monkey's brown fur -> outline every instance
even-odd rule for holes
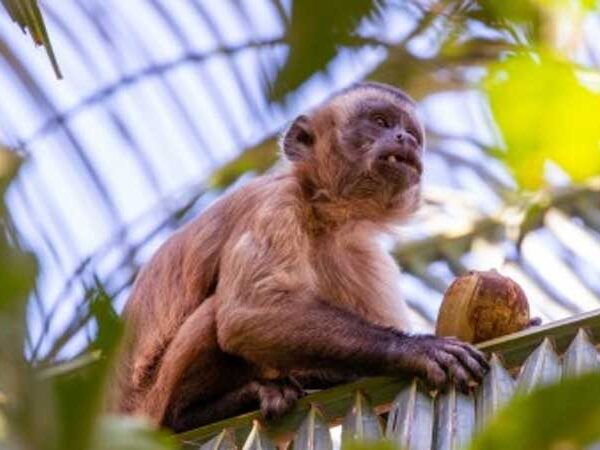
[[[342,380],[361,375],[410,373],[420,375],[440,387],[453,377],[461,387],[483,375],[486,364],[480,353],[455,340],[405,334],[407,313],[398,288],[399,271],[393,259],[383,248],[379,239],[416,208],[419,198],[423,131],[415,115],[413,103],[399,89],[367,82],[348,89],[308,116],[299,116],[285,135],[282,146],[289,163],[271,175],[263,176],[224,196],[194,221],[169,238],[138,276],[125,312],[129,325],[127,344],[120,362],[112,395],[113,408],[122,412],[147,415],[156,423],[180,431],[261,405],[264,414],[279,415],[290,407],[302,391],[296,380],[305,387],[310,380]]]

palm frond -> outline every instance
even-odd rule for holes
[[[10,16],[20,27],[23,32],[29,31],[29,33],[36,45],[43,45],[46,50],[49,59],[55,74],[58,79],[63,78],[55,56],[41,12],[38,5],[37,0],[2,0],[2,4]]]

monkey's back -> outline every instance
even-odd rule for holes
[[[152,385],[162,357],[179,328],[186,319],[202,302],[213,294],[218,284],[219,266],[223,249],[234,235],[239,235],[268,200],[269,196],[286,185],[284,179],[289,178],[284,172],[260,177],[223,196],[191,222],[172,235],[158,250],[137,276],[124,311],[127,331],[108,401],[110,409],[122,412],[130,412],[135,410],[138,402]]]

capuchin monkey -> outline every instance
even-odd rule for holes
[[[277,418],[290,409],[304,389],[329,386],[364,376],[384,375],[419,376],[432,387],[442,389],[452,382],[462,391],[481,380],[488,367],[484,354],[457,339],[407,333],[407,309],[398,289],[399,268],[381,244],[382,236],[389,233],[416,208],[419,200],[424,133],[412,100],[400,90],[384,84],[360,83],[340,92],[321,107],[294,120],[281,141],[285,164],[274,173],[256,178],[244,186],[223,196],[192,222],[170,237],[138,275],[125,310],[128,332],[111,395],[112,409],[124,413],[147,415],[154,423],[180,432],[260,407],[265,418]]]

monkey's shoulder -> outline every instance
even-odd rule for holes
[[[236,225],[231,235],[240,235],[246,232],[250,232],[257,238],[274,241],[304,234],[306,233],[303,221],[303,215],[306,207],[300,197],[297,180],[285,173],[275,173],[275,174],[259,177],[232,193],[225,201],[223,212],[228,216],[228,220],[235,220]]]

